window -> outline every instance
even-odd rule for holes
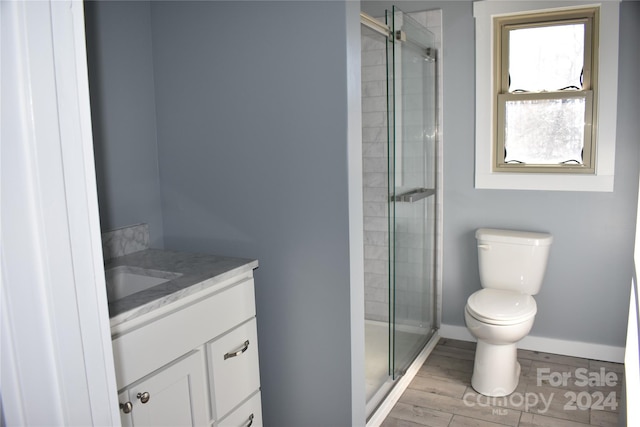
[[[608,1],[598,5],[580,6],[573,2],[553,2],[558,8],[537,10],[538,2],[506,2],[489,0],[474,2],[474,15],[476,19],[476,188],[528,189],[583,191],[613,191],[617,93],[618,1]]]
[[[494,69],[496,121],[494,171],[501,172],[556,173],[560,172],[579,173],[594,173],[596,137],[592,133],[594,120],[593,100],[597,93],[596,77],[592,72],[597,62],[597,49],[593,49],[598,17],[597,7],[579,10],[498,17],[494,18],[495,65]]]

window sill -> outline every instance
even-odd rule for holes
[[[565,174],[561,175],[555,174],[534,174],[512,173],[476,173],[475,187],[479,189],[525,190],[564,191],[582,191],[605,192],[613,192],[614,178],[613,174],[609,175],[573,175]]]

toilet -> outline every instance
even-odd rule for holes
[[[478,393],[488,396],[505,396],[510,394],[517,388],[520,372],[520,366],[517,360],[517,342],[526,336],[532,328],[537,308],[533,295],[539,293],[543,280],[553,236],[547,233],[481,228],[476,231],[480,279],[482,289],[474,293],[468,298],[465,310],[465,322],[471,334],[477,339],[477,343],[471,385]]]

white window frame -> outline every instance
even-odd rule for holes
[[[481,189],[584,191],[612,192],[614,185],[617,95],[619,19],[619,0],[606,1],[597,3],[574,1],[503,1],[486,0],[474,2],[474,14],[476,25],[476,130],[475,187]],[[600,7],[599,38],[599,61],[598,65],[599,95],[595,108],[598,120],[596,133],[597,146],[595,174],[584,174],[510,173],[493,171],[494,147],[494,122],[497,118],[492,107],[494,90],[493,68],[494,64],[493,17],[506,15],[581,8],[594,6]]]

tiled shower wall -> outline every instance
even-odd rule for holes
[[[389,275],[388,228],[388,197],[387,174],[388,168],[386,102],[386,60],[385,41],[383,36],[362,27],[362,82],[364,197],[365,318],[371,320],[388,321]],[[397,208],[397,226],[398,240],[396,265],[404,272],[411,272],[408,276],[397,275],[399,291],[396,295],[396,319],[400,323],[409,319],[411,324],[420,319],[429,308],[425,308],[425,304],[431,304],[431,294],[426,299],[420,296],[419,288],[424,284],[414,278],[423,274],[432,275],[434,267],[431,262],[423,263],[423,259],[435,259],[435,283],[439,290],[441,265],[440,252],[433,253],[434,248],[430,244],[425,248],[418,244],[416,239],[405,232],[409,220],[418,225],[418,229],[423,229],[422,218],[413,218],[404,214],[405,208],[399,204]],[[428,28],[435,36],[435,48],[441,58],[441,11],[427,11],[409,14],[417,21]],[[436,248],[441,247],[442,214],[441,198],[439,193],[436,209]],[[441,193],[441,150],[436,148],[437,173],[426,182],[430,188],[436,180],[436,187]],[[432,140],[437,146],[441,145],[442,135],[437,133]],[[438,99],[442,99],[442,85],[438,84]],[[438,114],[438,128],[442,129],[442,117]],[[427,241],[433,240],[433,235],[427,235]],[[418,271],[425,265],[425,272]],[[442,67],[437,64],[439,74]],[[426,111],[427,116],[433,112]],[[410,167],[410,161],[405,166]]]
[[[387,143],[387,101],[386,54],[385,37],[362,26],[362,116],[363,154],[364,240],[365,297],[365,318],[372,320],[388,321],[388,262],[389,258],[388,247],[388,209],[387,205],[388,195],[387,176],[388,166]]]

